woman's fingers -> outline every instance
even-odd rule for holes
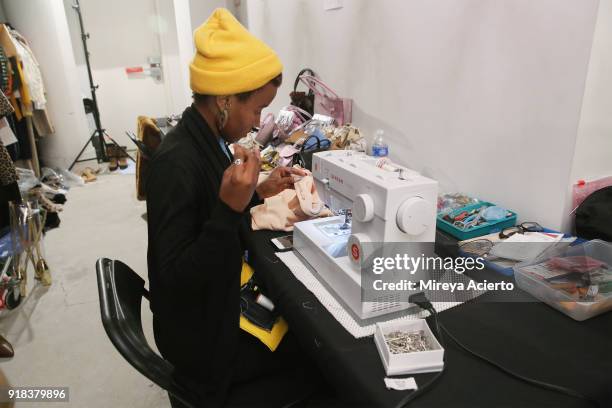
[[[220,189],[220,198],[229,206],[236,211],[242,212],[245,209],[252,197],[258,177],[260,165],[260,157],[258,152],[248,151],[240,146],[234,145],[234,162],[225,170]]]
[[[234,159],[235,160],[240,158],[243,162],[248,153],[248,151],[241,146],[237,144],[233,144],[235,145],[232,145],[234,151],[233,155]]]
[[[302,169],[293,167],[284,167],[285,171],[289,174],[297,175],[302,176],[307,176],[308,174],[308,172]]]
[[[293,187],[294,183],[294,181],[293,177],[289,176],[287,177],[282,177],[279,184],[280,184],[286,188],[290,188]]]
[[[257,181],[260,165],[260,158],[258,152],[250,151],[245,149],[241,146],[237,145],[233,145],[234,153],[234,163],[228,168],[232,173],[232,179],[235,183],[251,187]]]
[[[247,159],[245,169],[246,175],[253,183],[257,182],[261,164],[260,159],[259,150],[253,150],[248,152]]]

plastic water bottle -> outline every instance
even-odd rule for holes
[[[383,141],[384,131],[380,129],[376,131],[373,145],[372,146],[372,155],[376,157],[387,157],[389,153],[389,149],[387,144]]]

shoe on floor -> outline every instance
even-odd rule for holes
[[[106,153],[109,160],[109,164],[108,168],[110,172],[116,171],[119,165],[118,164],[118,159],[119,153],[116,145],[112,144],[114,145],[108,145],[106,149]]]
[[[120,169],[124,170],[128,168],[128,163],[127,159],[128,157],[126,149],[126,146],[121,146],[121,147],[116,149],[118,158],[118,164]]]
[[[14,355],[14,351],[12,346],[10,342],[0,335],[0,358],[12,358]]]
[[[92,182],[97,180],[97,176],[95,175],[94,170],[88,167],[82,171],[81,176],[86,183]]]

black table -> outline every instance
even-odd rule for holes
[[[546,305],[538,302],[523,291],[517,290],[519,295],[534,300],[528,303],[492,302],[495,293],[488,293],[474,300],[440,313],[440,320],[449,331],[465,345],[512,370],[528,377],[571,388],[598,400],[601,407],[612,407],[612,312],[581,322],[577,322]],[[270,239],[284,233],[259,231],[248,237],[249,261],[253,266],[260,281],[287,321],[303,347],[316,362],[329,383],[333,386],[345,406],[394,407],[409,391],[386,390],[383,380],[386,374],[372,337],[355,339],[333,317],[308,289],[292,275],[291,271],[276,257]],[[446,337],[446,371],[430,390],[411,403],[412,407],[592,407],[588,401],[547,390],[525,383],[464,352]],[[457,246],[455,241],[443,235],[437,239],[436,253],[443,256]],[[486,270],[470,276],[477,280],[485,279],[490,282],[513,281],[513,279]],[[432,378],[433,374],[414,375],[420,387]]]

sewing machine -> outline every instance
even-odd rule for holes
[[[294,248],[338,298],[360,319],[366,319],[405,309],[412,305],[397,295],[386,295],[367,301],[362,301],[361,278],[364,262],[373,247],[382,243],[414,242],[416,249],[420,243],[433,243],[435,239],[437,196],[437,182],[409,169],[394,164],[385,159],[368,156],[363,153],[340,150],[317,153],[313,155],[312,173],[320,198],[336,213],[344,209],[345,215],[317,219],[296,223],[294,227]],[[413,256],[418,257],[422,253],[420,249]],[[352,220],[348,219],[351,212]],[[347,215],[346,209],[351,209]],[[408,293],[404,293],[406,300]]]

